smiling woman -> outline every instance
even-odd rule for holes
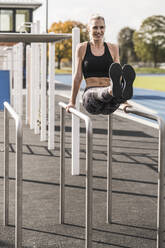
[[[90,40],[79,44],[76,50],[76,69],[73,81],[71,98],[69,103],[66,108],[66,111],[69,112],[69,108],[75,107],[76,102],[76,98],[82,81],[83,75],[86,83],[86,87],[83,96],[83,105],[86,110],[91,114],[103,114],[108,115],[114,112],[119,107],[121,103],[125,103],[129,99],[132,97],[133,92],[132,85],[135,78],[135,74],[134,70],[130,65],[126,65],[122,68],[119,63],[119,50],[117,45],[108,42],[104,42],[105,26],[105,22],[104,17],[98,15],[94,15],[89,19],[88,29],[90,36]]]

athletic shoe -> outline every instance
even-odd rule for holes
[[[122,68],[120,64],[118,63],[112,63],[109,69],[109,76],[112,82],[112,94],[116,99],[119,103],[122,97],[121,79],[122,73]]]
[[[125,65],[124,65],[122,69],[123,71],[123,77],[124,85],[122,95],[123,101],[125,101],[131,99],[133,95],[133,83],[135,79],[136,75],[134,70],[132,66],[127,64]]]

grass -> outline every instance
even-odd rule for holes
[[[134,87],[148,89],[161,91],[165,91],[165,76],[140,76],[136,77],[134,84]]]
[[[60,74],[72,74],[72,68],[68,67],[68,68],[57,69],[56,67],[55,72],[55,73]]]
[[[165,69],[159,68],[148,68],[144,67],[146,68],[135,68],[136,73],[141,73],[144,74],[142,73],[147,74],[165,74]]]

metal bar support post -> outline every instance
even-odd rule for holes
[[[79,152],[80,146],[80,136],[79,132],[80,126],[80,121],[78,117],[74,115],[72,115],[72,126],[74,131],[72,131],[72,175],[79,175],[80,173]],[[80,29],[76,27],[72,29],[72,85],[73,83],[74,76],[75,70],[75,64],[76,48],[77,46],[80,42]],[[79,111],[79,104],[80,106],[79,99],[79,95],[78,93],[76,100],[76,107]]]
[[[41,99],[40,103],[41,101],[40,107],[41,105],[41,135],[40,137],[41,141],[45,141],[47,137],[46,122],[47,105],[46,100],[46,93],[47,95],[46,88],[46,82],[47,84],[46,75],[46,65],[47,55],[46,50],[47,52],[47,47],[46,43],[43,43],[41,46]]]
[[[164,154],[165,146],[165,120],[158,115],[152,114],[145,112],[142,111],[138,109],[135,109],[131,107],[127,107],[125,111],[127,112],[125,113],[130,113],[147,118],[149,119],[158,121],[159,125],[159,143],[158,152],[159,150],[158,157],[159,157],[158,162],[158,189],[157,210],[157,243],[156,248],[163,248],[163,244],[164,220],[164,185],[165,165],[165,152]],[[112,221],[112,198],[110,203],[109,199],[111,194],[112,196],[112,172],[110,175],[109,171],[113,172],[112,171],[112,160],[109,159],[108,167],[107,182],[108,187],[107,198],[107,219],[109,223]],[[108,139],[109,143],[109,148],[108,150],[109,154],[112,154],[112,143],[111,139]],[[111,133],[111,128],[113,127],[109,125],[108,127],[109,131],[107,132]]]
[[[22,128],[22,123],[21,119],[13,109],[6,101],[4,104],[4,123],[5,127],[4,144],[4,197],[4,225],[8,225],[9,221],[9,114],[11,115],[15,122],[16,128],[16,156],[15,160],[16,166],[15,168],[16,172],[16,177],[15,198],[15,248],[21,248],[22,246],[22,172],[22,135],[23,137]]]
[[[70,111],[73,115],[75,115],[79,118],[84,120],[86,125],[86,219],[85,223],[86,221],[85,227],[86,225],[85,237],[86,235],[85,242],[85,248],[92,248],[92,226],[93,204],[93,196],[92,187],[93,175],[92,154],[92,140],[93,134],[92,127],[92,123],[89,117],[88,116],[73,108],[71,108]],[[61,124],[60,128],[61,136],[60,140],[61,142],[60,148],[61,146],[60,157],[60,173],[61,171],[60,180],[60,224],[64,223],[65,198],[65,193],[64,189],[65,183],[65,146],[64,148],[65,141],[65,137],[64,116],[64,112],[66,107],[65,103],[60,102],[59,104],[61,108],[60,112],[61,114]]]
[[[54,149],[55,144],[54,143],[54,139],[55,139],[54,135],[55,119],[55,93],[54,95],[55,89],[55,43],[49,43],[49,93],[48,110],[48,149]]]
[[[111,223],[112,221],[112,122],[113,115],[109,115],[108,118],[108,131],[107,154],[107,223]]]

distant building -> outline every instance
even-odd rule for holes
[[[0,32],[20,32],[20,27],[23,23],[28,22],[33,22],[33,11],[37,9],[41,6],[42,6],[42,3],[34,0],[0,0]],[[30,32],[30,30],[27,26],[26,31],[26,32]]]

